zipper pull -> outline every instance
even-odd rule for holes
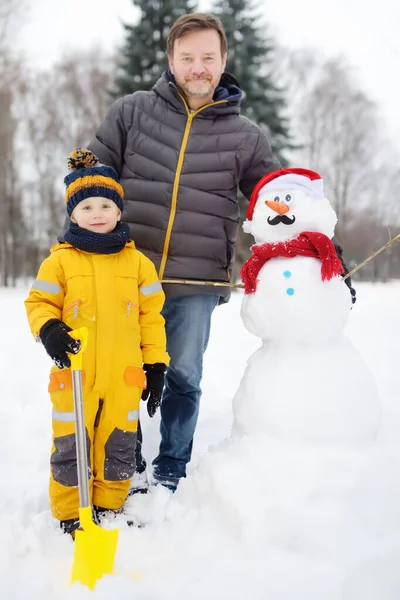
[[[82,301],[83,300],[79,299],[74,303],[73,308],[73,320],[77,319],[79,307],[82,303]]]

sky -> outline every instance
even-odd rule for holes
[[[133,600],[238,600],[244,598],[259,600],[396,600],[400,599],[400,471],[398,377],[395,361],[400,352],[400,337],[392,334],[400,328],[398,305],[400,283],[380,284],[358,283],[358,300],[350,314],[345,333],[355,346],[344,371],[335,372],[336,353],[327,345],[326,367],[332,367],[332,380],[326,381],[326,371],[290,352],[290,346],[283,344],[281,366],[290,376],[277,379],[268,367],[247,376],[247,383],[265,394],[263,404],[255,405],[253,397],[239,392],[239,384],[251,355],[260,347],[260,340],[245,329],[239,315],[243,292],[237,291],[228,304],[217,308],[213,315],[211,336],[204,363],[203,394],[193,453],[187,476],[174,495],[164,488],[153,488],[148,495],[138,494],[128,501],[126,511],[143,528],[128,528],[121,517],[103,526],[120,528],[114,576],[102,579],[93,593],[79,585],[69,586],[74,542],[62,533],[50,515],[48,503],[49,456],[51,441],[51,406],[46,388],[51,361],[30,333],[23,303],[31,282],[14,289],[0,288],[0,452],[3,458],[0,485],[0,593],[5,600]],[[376,380],[383,410],[376,442],[353,446],[352,440],[364,439],[366,419],[364,408],[350,418],[349,406],[356,407],[356,380],[360,373],[359,359],[364,360],[364,373]],[[329,429],[329,441],[308,441],[326,412],[333,383],[347,387]],[[145,457],[150,460],[156,455],[159,441],[159,414],[150,420],[145,409],[141,411]],[[320,392],[318,404],[311,405],[308,394],[299,397],[298,368],[312,375],[307,391]],[[232,420],[246,427],[246,434],[231,436]],[[295,406],[296,398],[304,410],[279,411],[279,407]],[[263,431],[269,420],[275,426],[271,436]],[[297,436],[284,436],[297,421]],[[347,430],[347,443],[338,443],[342,430]],[[304,350],[313,352],[313,342],[305,343]]]
[[[282,44],[295,48],[314,47],[317,53],[327,56],[342,54],[355,68],[361,82],[369,96],[377,102],[389,133],[394,140],[400,139],[400,112],[398,108],[398,66],[400,59],[400,37],[397,32],[400,19],[400,3],[396,0],[384,0],[368,3],[363,0],[301,0],[268,0],[263,3],[265,20],[268,24],[270,33]],[[55,2],[51,0],[25,0],[27,8],[24,14],[24,22],[15,41],[16,46],[22,47],[32,65],[44,67],[49,65],[64,51],[89,47],[95,44],[104,49],[111,49],[123,39],[121,21],[132,22],[137,18],[138,13],[131,0],[98,0],[94,3],[75,0]],[[200,2],[201,10],[207,10],[211,3],[205,0]]]

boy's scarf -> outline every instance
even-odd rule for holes
[[[112,254],[120,252],[131,238],[129,226],[125,223],[118,222],[116,228],[111,232],[106,234],[89,231],[80,227],[71,221],[68,229],[64,234],[63,239],[78,249],[83,251],[101,254]]]
[[[323,281],[332,279],[332,277],[340,275],[344,273],[344,268],[337,254],[333,243],[325,234],[314,232],[303,232],[293,239],[285,242],[267,243],[251,246],[253,254],[243,265],[240,274],[245,287],[245,294],[255,293],[257,287],[259,271],[266,262],[272,258],[279,257],[292,258],[299,255],[309,257],[319,258],[322,262],[321,269],[321,276]]]

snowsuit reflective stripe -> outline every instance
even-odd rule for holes
[[[83,358],[83,392],[90,472],[90,485],[92,504],[117,510],[124,504],[135,465],[134,457],[140,398],[146,380],[141,364],[160,362],[168,364],[164,320],[160,314],[164,300],[164,295],[153,264],[129,242],[121,252],[109,255],[82,252],[65,243],[54,246],[49,257],[43,262],[25,304],[32,333],[37,337],[43,325],[51,318],[61,319],[73,329],[85,326],[89,329],[88,346]],[[53,441],[51,457],[50,503],[53,516],[60,520],[78,517],[78,500],[75,437],[75,421],[70,368],[61,370],[54,366],[51,370],[49,388],[53,405]]]

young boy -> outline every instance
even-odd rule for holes
[[[98,158],[89,150],[77,149],[68,156],[68,163],[71,173],[65,177],[66,193],[66,210],[72,221],[63,243],[56,244],[42,264],[25,304],[31,331],[42,343],[55,364],[51,371],[49,386],[53,408],[53,443],[51,455],[50,496],[51,510],[64,532],[72,533],[79,526],[78,511],[79,504],[75,436],[75,422],[69,354],[79,351],[79,343],[67,333],[84,325],[88,328],[88,345],[83,358],[83,393],[90,476],[89,486],[95,514],[102,515],[106,510],[117,511],[123,507],[135,467],[135,452],[140,398],[148,396],[148,413],[153,416],[160,403],[168,357],[163,317],[161,311],[164,301],[164,294],[153,263],[134,247],[128,225],[120,223],[123,206],[123,191],[113,167],[98,164]]]

